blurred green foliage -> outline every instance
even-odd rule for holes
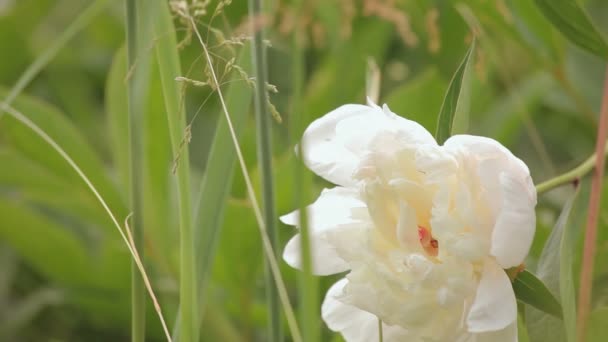
[[[605,61],[569,43],[531,1],[479,0],[465,1],[446,0],[420,1],[345,0],[333,2],[307,1],[298,12],[293,1],[267,1],[268,18],[264,22],[272,46],[269,50],[269,79],[279,90],[270,96],[283,118],[283,124],[274,124],[274,169],[278,213],[284,214],[294,208],[293,183],[293,146],[298,139],[288,128],[292,113],[299,113],[307,123],[344,103],[365,103],[365,77],[368,58],[372,57],[381,68],[381,97],[396,113],[419,122],[433,133],[445,91],[475,32],[477,39],[471,83],[469,132],[498,139],[528,164],[536,184],[575,166],[593,152]],[[0,326],[0,340],[15,341],[62,340],[108,341],[129,339],[130,255],[100,205],[72,170],[42,140],[6,114],[0,118]],[[100,191],[120,220],[127,216],[128,152],[126,98],[123,3],[112,0],[110,6],[69,43],[19,97],[13,105],[38,124],[71,155]],[[206,313],[200,330],[203,341],[265,341],[266,312],[261,241],[239,171],[226,174],[232,187],[227,196],[222,225],[205,294]],[[153,60],[146,106],[149,118],[144,148],[147,152],[145,190],[146,265],[171,327],[177,311],[179,269],[177,196],[172,171],[173,163],[159,76]],[[0,98],[4,98],[23,70],[89,3],[75,0],[0,0]],[[191,129],[190,150],[195,200],[201,182],[210,167],[207,163],[220,113],[218,101],[211,88],[184,84],[183,99]],[[221,71],[226,61],[237,55],[238,45],[221,46],[222,40],[246,33],[246,1],[235,1],[210,23],[209,16],[201,16],[201,31],[208,40]],[[589,341],[600,341],[605,334],[608,299],[608,216],[601,214]],[[527,264],[533,271],[546,241],[571,190],[565,187],[542,196],[538,202],[538,232]],[[240,142],[253,180],[257,180],[255,133],[249,95],[230,100],[245,122]],[[305,30],[305,77],[300,108],[292,107],[293,29]],[[200,45],[189,43],[180,53],[185,78],[207,80]],[[608,3],[602,0],[583,1],[599,31],[608,35]],[[580,271],[581,220],[575,220],[574,285]],[[148,305],[148,339],[164,339],[152,306]],[[297,272],[282,263],[282,272],[295,302]],[[223,89],[234,83],[248,89],[240,73],[223,74]],[[582,190],[572,215],[584,216],[587,193]],[[188,27],[176,20],[178,39],[188,38]],[[316,178],[312,200],[327,184]],[[294,232],[284,227],[279,232],[284,243]],[[321,280],[322,293],[336,280],[329,277]],[[323,340],[340,339],[323,327]],[[153,41],[148,52],[153,54]]]

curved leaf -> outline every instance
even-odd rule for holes
[[[513,283],[513,287],[517,299],[536,308],[559,318],[562,318],[561,306],[555,297],[551,293],[545,284],[533,274],[525,269],[523,272],[519,273]]]
[[[466,90],[467,86],[466,75],[469,68],[471,57],[475,48],[475,40],[473,40],[462,62],[456,71],[449,85],[442,104],[437,121],[437,127],[435,135],[438,144],[443,144],[452,134],[455,126],[461,130],[465,127],[468,120],[468,111],[457,107],[463,103],[469,102],[465,99],[468,93]]]
[[[580,5],[574,0],[535,0],[536,4],[547,19],[567,38],[573,43],[593,54],[594,54],[604,59],[608,59],[608,44],[600,32],[596,29],[588,15]]]

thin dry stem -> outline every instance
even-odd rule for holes
[[[154,304],[168,341],[172,341],[163,316],[149,281],[149,279],[133,243],[128,228],[127,230],[128,238],[109,207],[90,180],[67,153],[43,130],[23,114],[15,109],[3,103],[1,109],[29,128],[40,137],[48,144],[71,166],[84,182],[98,200],[114,224],[136,263],[148,290],[148,292]]]
[[[585,340],[586,327],[590,310],[591,295],[592,291],[593,271],[594,261],[596,248],[597,230],[604,170],[605,158],[598,157],[595,162],[595,167],[593,175],[589,202],[589,206],[584,244],[578,306],[577,319],[577,341],[584,342]],[[608,137],[608,66],[607,68],[605,78],[602,103],[598,128],[598,134],[596,142],[596,156],[603,156],[606,148],[605,143]]]
[[[298,328],[293,310],[289,301],[285,285],[281,277],[279,267],[269,239],[266,230],[266,226],[261,213],[260,207],[257,201],[247,169],[226,104],[221,90],[218,85],[216,89],[219,97],[232,139],[243,176],[245,180],[248,196],[251,202],[262,239],[264,250],[267,256],[271,271],[275,280],[279,294],[293,338],[294,342],[301,342],[302,338]],[[210,72],[214,82],[219,85],[208,49],[197,28],[192,18],[190,18],[196,35],[204,51],[209,67]]]

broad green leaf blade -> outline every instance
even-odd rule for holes
[[[169,134],[166,123],[165,107],[158,69],[148,67],[151,62],[141,57],[134,72],[148,73],[137,78],[141,96],[143,119],[143,160],[144,166],[142,171],[144,218],[144,224],[149,241],[155,249],[166,251],[173,250],[172,241],[176,233],[170,221],[170,191],[171,155]],[[127,76],[126,57],[125,48],[120,48],[115,55],[106,84],[105,112],[107,116],[108,128],[111,138],[111,152],[115,171],[118,176],[119,187],[125,197],[129,182],[128,133],[128,124],[126,86],[125,80]],[[158,257],[168,260],[170,253],[161,253]],[[145,87],[141,85],[145,77]]]
[[[440,146],[452,135],[454,127],[467,127],[464,122],[468,120],[468,115],[464,114],[468,111],[461,110],[458,114],[458,107],[462,97],[466,97],[466,90],[463,94],[463,91],[468,85],[464,82],[466,74],[470,64],[471,57],[475,48],[475,40],[473,40],[462,61],[455,73],[449,85],[442,104],[437,121],[437,127],[435,137]]]
[[[90,273],[90,260],[84,242],[80,240],[65,227],[59,225],[46,217],[29,209],[22,203],[14,203],[4,199],[0,199],[0,217],[2,218],[0,226],[0,241],[7,243],[34,269],[62,285],[69,286],[82,285]]]
[[[513,286],[515,293],[517,299],[538,309],[557,317],[562,318],[561,306],[555,297],[551,293],[544,283],[533,274],[525,269],[523,272],[519,273],[513,283]]]
[[[27,203],[57,211],[70,217],[77,218],[83,221],[97,224],[102,226],[107,225],[107,215],[91,192],[81,188],[79,184],[58,177],[42,166],[24,156],[17,151],[9,148],[0,148],[0,165],[10,165],[10,168],[0,168],[0,187],[6,190],[17,193]],[[116,231],[107,230],[114,236]]]
[[[608,44],[602,35],[596,28],[587,14],[581,6],[574,0],[535,0],[536,4],[547,19],[567,38],[573,43],[593,54],[594,54],[604,59],[608,59]]]
[[[559,297],[562,305],[561,313],[562,321],[531,308],[527,312],[526,319],[531,340],[552,340],[573,342],[575,335],[575,298],[572,269],[573,242],[579,216],[575,203],[581,190],[576,190],[566,203],[547,241],[539,259],[536,273],[540,280],[544,282],[551,293]]]
[[[111,209],[119,217],[126,217],[127,213],[124,199],[119,193],[113,182],[105,171],[104,163],[99,155],[91,146],[88,141],[65,115],[49,104],[25,95],[20,95],[15,100],[13,106],[27,117],[43,130],[61,146],[73,159],[96,187]],[[76,173],[51,146],[30,129],[11,116],[4,116],[0,128],[0,134],[8,144],[22,155],[44,168],[51,174],[79,187],[83,191],[89,193],[88,187],[81,181],[74,181]],[[4,95],[4,91],[0,90],[0,95]]]
[[[126,199],[126,191],[129,181],[129,170],[128,145],[129,139],[126,90],[125,78],[127,73],[126,58],[126,51],[122,46],[114,55],[105,86],[105,109],[107,117],[108,129],[110,138],[110,151],[115,171],[118,175],[118,183],[123,195]]]
[[[195,224],[197,228],[195,236],[197,247],[197,259],[199,263],[197,280],[200,291],[204,293],[210,274],[211,266],[213,265],[217,243],[221,231],[227,199],[230,192],[236,159],[236,154],[225,117],[220,115],[208,159],[206,172],[203,178],[198,199],[198,209]],[[226,98],[226,104],[231,116],[233,126],[238,137],[244,129],[247,121],[252,97],[252,90],[245,79],[230,83]],[[242,49],[237,63],[243,70],[249,72],[251,65],[250,49],[247,47]],[[232,77],[239,77],[235,71]],[[201,295],[199,300],[203,300],[204,295]]]
[[[161,81],[172,151],[172,156],[175,163],[175,180],[177,184],[180,237],[180,319],[179,323],[180,335],[180,341],[197,341],[199,324],[194,322],[198,319],[198,290],[196,282],[196,261],[194,244],[195,240],[192,223],[191,188],[189,147],[187,141],[185,107],[182,103],[181,90],[176,81],[176,77],[183,76],[180,61],[175,27],[169,5],[165,0],[154,0],[150,6],[154,6],[154,32],[156,37],[155,44],[156,59]]]

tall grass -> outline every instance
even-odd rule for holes
[[[155,32],[157,39],[155,49],[160,74],[172,148],[174,158],[178,197],[180,236],[180,279],[179,283],[180,307],[179,318],[180,340],[189,342],[198,340],[198,315],[197,311],[198,295],[196,284],[196,259],[194,249],[195,237],[192,224],[192,215],[190,185],[190,167],[185,115],[184,107],[181,102],[179,88],[174,78],[182,75],[177,43],[173,21],[167,2],[163,0],[156,0],[153,5],[155,9]]]
[[[199,31],[193,18],[189,18],[197,38],[200,44],[203,49],[205,58],[211,74],[211,81],[215,83],[223,114],[227,123],[231,138],[245,183],[247,195],[252,205],[257,224],[260,231],[264,253],[278,293],[278,297],[285,312],[287,321],[292,337],[295,342],[301,342],[302,338],[293,310],[288,297],[286,288],[279,269],[277,258],[268,235],[267,228],[250,179],[231,116],[228,111],[227,105],[218,81],[210,53]]]
[[[130,187],[130,209],[132,213],[132,231],[134,249],[138,250],[143,263],[144,256],[143,245],[144,232],[143,227],[142,182],[142,131],[142,119],[141,106],[137,99],[136,78],[140,73],[136,73],[128,78],[127,95],[127,100],[129,116],[129,130],[130,140],[129,147],[130,175],[129,179]],[[132,321],[131,338],[133,342],[141,342],[145,340],[145,293],[143,281],[137,273],[137,265],[133,261],[132,270],[132,288],[131,292],[132,300]],[[136,0],[126,0],[126,18],[127,66],[130,71],[134,67],[138,52],[138,24]]]
[[[257,130],[257,150],[258,164],[261,177],[262,195],[262,207],[268,235],[272,249],[276,252],[278,243],[276,230],[277,220],[275,205],[274,185],[272,171],[272,151],[271,146],[272,142],[271,117],[268,109],[267,78],[267,64],[265,47],[263,43],[264,27],[253,27],[256,20],[252,20],[252,30],[254,34],[253,45],[253,63],[255,78],[255,107]],[[280,306],[277,291],[271,271],[267,268],[266,285],[268,306],[270,314],[269,327],[269,340],[274,341],[282,341]],[[261,0],[249,0],[249,18],[258,18],[261,14]]]
[[[304,340],[313,342],[320,340],[320,330],[318,281],[312,273],[312,265],[311,246],[307,207],[307,201],[310,197],[312,178],[306,173],[303,162],[294,158],[294,167],[295,173],[293,187],[296,205],[300,212],[299,219],[299,227],[302,269],[298,276],[299,313]],[[308,119],[303,110],[303,98],[305,78],[305,59],[303,47],[303,35],[302,28],[297,22],[292,38],[292,65],[293,91],[291,101],[291,125],[290,130],[291,142],[297,146],[299,156],[303,156],[302,145],[296,143],[302,135]],[[298,1],[296,5],[297,10],[302,8],[302,1]]]
[[[165,334],[168,341],[171,341],[171,339],[166,323],[156,296],[149,281],[149,278],[137,251],[134,247],[132,236],[129,232],[129,228],[126,222],[128,218],[125,219],[125,230],[123,230],[116,217],[97,189],[72,158],[66,153],[64,149],[55,142],[49,135],[26,116],[13,108],[5,105],[4,110],[18,121],[30,129],[41,138],[58,153],[80,177],[102,206],[110,218],[113,224],[118,231],[123,241],[126,245],[137,266],[146,288],[154,304],[155,309],[158,315]]]

